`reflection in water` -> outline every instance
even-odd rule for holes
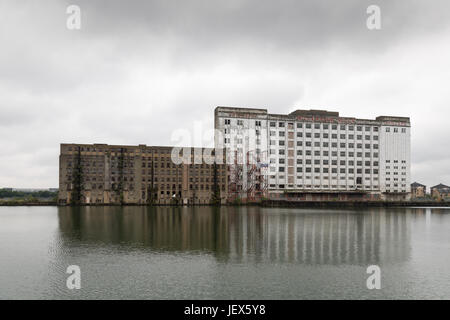
[[[83,207],[79,208],[61,207],[58,212],[60,232],[65,246],[75,246],[85,242],[96,242],[146,248],[157,251],[199,251],[211,254],[222,261],[251,262],[286,262],[308,264],[356,264],[363,265],[407,261],[411,255],[410,238],[410,219],[417,215],[427,216],[425,209],[364,209],[364,212],[355,210],[281,209],[250,207],[224,207],[220,208],[202,207],[177,208],[167,207],[150,208],[146,207]]]

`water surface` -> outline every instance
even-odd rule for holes
[[[450,208],[379,208],[354,210],[340,209],[293,209],[248,207],[196,208],[148,207],[0,207],[0,299],[382,299],[450,299]],[[66,267],[77,264],[81,270],[81,290],[69,290],[66,286]],[[381,269],[381,290],[368,290],[366,285],[368,265],[378,265]]]

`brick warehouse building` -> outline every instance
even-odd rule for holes
[[[59,189],[58,204],[78,203],[87,204],[207,204],[214,202],[226,203],[227,188],[226,167],[223,163],[223,155],[217,154],[210,148],[191,148],[189,157],[191,163],[176,164],[171,160],[172,147],[145,146],[147,145],[130,146],[99,144],[60,144]]]
[[[273,199],[312,200],[404,200],[410,199],[410,119],[405,117],[379,116],[375,120],[340,117],[338,112],[319,110],[297,110],[288,114],[269,114],[266,109],[258,109],[227,107],[217,107],[215,110],[216,148],[226,149],[230,174],[229,189],[229,197],[243,199],[256,195],[248,190],[259,186],[259,195]]]

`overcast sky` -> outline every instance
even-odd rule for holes
[[[34,1],[0,0],[0,187],[58,187],[59,143],[87,143],[173,145],[172,132],[178,129],[194,130],[194,126],[212,130],[214,108],[219,105],[265,108],[272,113],[287,113],[296,109],[325,109],[339,112],[343,116],[372,119],[379,115],[410,116],[412,124],[412,179],[430,186],[442,182],[450,185],[450,18],[450,1],[395,1],[365,0],[344,1],[259,0],[255,1],[234,0],[88,1]],[[381,7],[381,30],[370,30],[366,27],[367,7],[373,3]],[[81,30],[68,30],[66,8],[73,3],[81,8]]]

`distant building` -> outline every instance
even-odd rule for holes
[[[297,110],[287,114],[269,114],[266,109],[259,109],[228,107],[217,107],[215,111],[216,147],[226,150],[230,168],[230,193],[235,193],[236,197],[245,198],[249,194],[248,190],[257,185],[262,189],[262,194],[272,199],[321,200],[406,200],[410,198],[410,118],[403,117],[380,116],[373,120],[338,116],[340,113],[321,110]],[[254,165],[265,170],[252,170]]]
[[[426,186],[422,184],[415,182],[411,184],[411,197],[414,198],[421,198],[426,196]]]
[[[438,200],[443,200],[447,198],[450,198],[450,187],[441,183],[437,185],[432,187],[431,188],[431,193],[432,197]]]
[[[191,148],[186,156],[189,161],[177,164],[172,161],[172,155],[173,147],[148,146],[144,145],[132,146],[97,144],[61,144],[59,174],[59,204],[67,204],[75,202],[83,204],[208,204],[215,200],[225,204],[227,189],[226,166],[222,164],[223,156],[211,148]]]

